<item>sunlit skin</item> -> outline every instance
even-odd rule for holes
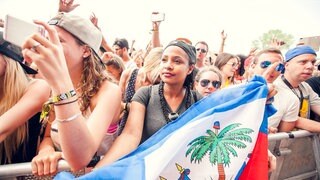
[[[116,54],[122,58],[123,58],[123,49],[118,46],[119,45],[114,45],[113,48],[115,52],[115,54]]]
[[[160,65],[162,70],[161,69],[161,74],[160,76],[163,82],[168,84],[172,84],[183,83],[187,75],[191,73],[193,69],[193,66],[189,66],[189,59],[187,55],[181,48],[174,46],[169,46],[163,53],[161,63]]]
[[[207,53],[203,53],[200,51],[196,51],[196,56],[197,60],[200,59],[202,61],[204,61],[204,57],[205,58]],[[199,43],[198,43],[195,48],[198,49],[206,49],[204,50],[208,51],[206,45]]]
[[[57,26],[54,26],[58,33],[61,44],[63,48],[64,54],[66,61],[66,63],[71,74],[73,73],[71,72],[81,72],[81,69],[83,69],[83,55],[82,55],[85,50],[85,48],[89,48],[84,45],[79,45],[75,38],[69,33],[65,30]],[[89,53],[85,55],[86,57],[90,55]]]
[[[288,62],[285,65],[285,77],[290,83],[293,87],[298,87],[299,84],[304,81],[312,77],[312,72],[313,74],[314,67],[316,60],[316,56],[312,54],[302,54],[292,59]]]
[[[260,55],[256,64],[252,64],[252,70],[253,74],[258,75],[263,75],[263,73],[269,68],[263,68],[260,66],[261,62],[265,61],[269,61],[272,63],[270,64],[279,63],[283,63],[283,58],[280,54],[276,53],[272,53],[271,52],[267,53],[264,53]],[[271,83],[282,73],[278,71],[274,71],[271,73],[266,77],[265,77],[268,83]]]
[[[233,58],[231,59],[223,66],[222,66],[221,70],[225,78],[228,78],[234,76],[235,71],[238,69],[238,65],[233,67],[232,64],[236,63],[237,64],[238,64],[238,60],[237,58]]]
[[[213,86],[211,82],[214,81],[220,81],[219,78],[219,77],[215,72],[211,71],[207,71],[207,72],[202,73],[200,78],[198,82],[196,82],[196,89],[201,95],[206,96],[207,96],[212,93],[216,91],[217,89],[214,87]],[[210,80],[210,82],[206,87],[202,87],[200,83],[202,79],[206,79]]]
[[[115,80],[119,81],[120,79],[121,73],[119,69],[118,69],[113,65],[110,65],[106,66],[106,69],[110,75],[112,75]]]

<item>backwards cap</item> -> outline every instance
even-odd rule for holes
[[[102,39],[102,34],[100,30],[96,27],[94,25],[89,19],[86,19],[79,16],[67,13],[63,13],[61,12],[53,18],[47,24],[59,26],[75,36],[76,37],[89,46],[96,52],[94,53],[98,53],[101,45]]]

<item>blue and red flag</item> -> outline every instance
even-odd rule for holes
[[[245,84],[238,85],[218,91],[194,104],[176,120],[165,126],[137,148],[136,150],[114,163],[96,170],[78,178],[81,179],[155,179],[167,180],[177,179],[181,180],[196,179],[217,179],[221,180],[226,179],[268,179],[268,163],[267,150],[268,146],[267,131],[267,119],[270,114],[274,113],[274,109],[270,105],[266,105],[266,100],[268,92],[267,86],[265,80],[261,77],[256,76],[252,80]],[[57,175],[54,179],[69,179],[74,177],[71,174],[63,172]]]

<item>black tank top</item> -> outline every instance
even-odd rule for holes
[[[36,155],[37,152],[38,140],[40,134],[41,124],[39,121],[40,117],[40,112],[36,114],[31,118],[29,119],[28,124],[28,131],[29,135],[25,142],[21,144],[15,154],[13,155],[12,160],[12,164],[14,163],[31,162],[32,158]],[[8,164],[10,164],[4,161],[5,156],[5,152],[2,152],[2,156],[1,165]],[[24,150],[25,148],[25,152]]]

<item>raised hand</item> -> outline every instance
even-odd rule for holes
[[[224,30],[222,30],[221,34],[221,38],[224,42],[225,41],[227,37],[227,33],[224,32]]]
[[[62,12],[67,12],[67,13],[72,11],[81,4],[73,4],[74,0],[59,0],[59,10],[57,11]]]
[[[92,12],[92,14],[90,16],[90,20],[99,30],[98,23],[98,19],[96,15]]]
[[[65,82],[69,85],[72,84],[66,62],[65,57],[63,50],[62,45],[58,36],[56,29],[45,22],[41,21],[33,21],[37,24],[43,26],[48,33],[48,39],[44,37],[37,33],[36,33],[29,37],[22,47],[23,51],[22,52],[25,60],[30,63],[33,62],[37,65],[40,74],[42,74],[44,79],[50,84],[51,88],[60,86],[61,82]],[[57,73],[61,75],[58,79],[56,75]]]
[[[278,49],[285,44],[285,42],[281,40],[280,40],[273,36],[271,40],[270,45],[271,47],[278,48]]]

